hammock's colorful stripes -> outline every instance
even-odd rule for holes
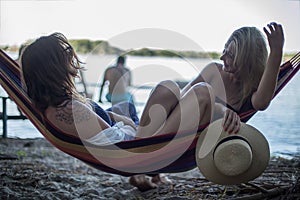
[[[42,117],[40,113],[33,105],[21,86],[20,75],[20,67],[6,54],[0,49],[0,70],[1,84],[11,98],[49,142],[62,151],[96,168],[106,172],[126,176],[130,176],[136,174],[145,173],[150,175],[160,173],[174,173],[186,171],[196,167],[195,151],[198,135],[191,131],[179,133],[169,133],[131,141],[122,142],[109,146],[99,146],[83,143],[79,138],[71,136],[60,131],[52,124]],[[290,60],[282,65],[280,72],[277,88],[274,96],[277,95],[280,91],[297,72],[300,66],[300,52]],[[244,123],[255,114],[256,110],[250,110],[239,115]],[[155,169],[158,164],[163,164],[166,163],[165,167]],[[198,133],[206,127],[207,126],[201,126]],[[185,147],[183,150],[179,147]],[[113,168],[108,166],[115,166]]]

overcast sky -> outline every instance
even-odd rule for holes
[[[284,27],[285,35],[285,51],[296,51],[300,49],[300,0],[183,0],[152,0],[150,1],[142,0],[51,0],[0,0],[1,17],[0,26],[0,45],[18,45],[29,39],[34,39],[42,35],[47,35],[54,32],[61,32],[69,39],[77,39],[108,40],[113,37],[124,33],[138,29],[147,28],[164,29],[178,33],[192,40],[207,51],[222,51],[224,44],[229,36],[234,30],[243,26],[255,26],[262,30],[263,26],[272,21],[280,22]]]

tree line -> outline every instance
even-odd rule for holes
[[[161,49],[156,49],[146,48],[126,50],[111,46],[107,41],[102,40],[98,40],[94,41],[87,39],[73,39],[69,41],[77,53],[84,54],[90,53],[93,54],[121,55],[142,56],[152,56],[168,57],[191,58],[204,58],[219,59],[222,53],[216,52],[209,52],[187,51],[180,51]],[[18,52],[19,47],[15,45],[11,46],[6,45],[4,46],[0,46],[0,48],[4,50],[9,51]],[[284,56],[285,58],[292,57],[296,53],[285,53]],[[33,40],[31,40],[25,43],[29,43]]]

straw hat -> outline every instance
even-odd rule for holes
[[[261,175],[266,168],[268,164],[270,156],[269,146],[266,139],[258,130],[251,126],[241,122],[241,127],[239,133],[235,134],[229,134],[222,129],[222,118],[210,124],[200,135],[197,143],[196,154],[196,159],[198,167],[203,175],[210,181],[218,184],[227,185],[243,183],[250,181]]]

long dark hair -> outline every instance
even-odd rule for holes
[[[22,67],[23,77],[25,82],[28,95],[33,101],[37,108],[44,112],[48,106],[52,106],[57,107],[67,100],[71,100],[73,97],[84,102],[84,98],[76,91],[74,79],[77,75],[79,70],[81,69],[80,64],[81,63],[72,47],[68,42],[65,36],[60,33],[55,33],[48,36],[41,37],[34,42],[25,49],[22,55]]]

